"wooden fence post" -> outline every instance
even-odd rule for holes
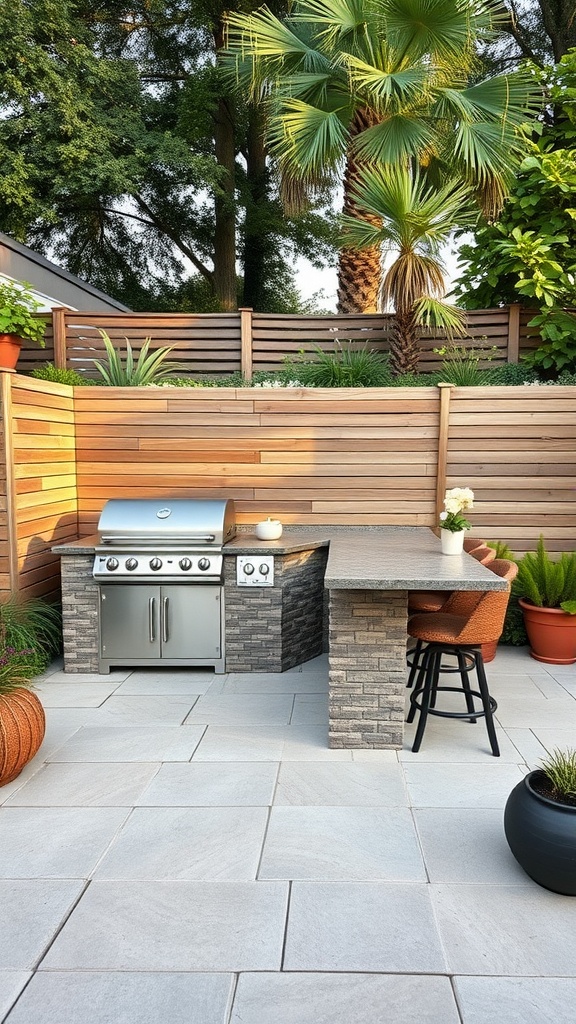
[[[520,304],[510,304],[509,309],[508,334],[507,355],[507,361],[511,363],[519,363],[520,323]]]
[[[1,372],[0,377],[0,395],[2,422],[2,432],[4,440],[6,516],[8,577],[10,591],[15,594],[19,588],[18,556],[17,543],[17,523],[15,509],[15,486],[14,463],[13,429],[12,392],[12,377],[10,372]]]
[[[451,392],[455,385],[448,383],[439,383],[440,395],[439,425],[437,469],[436,496],[436,509],[435,526],[437,526],[440,512],[443,511],[447,477],[447,454],[449,437]]]
[[[241,335],[241,371],[244,378],[248,381],[252,381],[253,367],[252,328],[252,308],[245,307],[239,309],[241,317],[240,327]]]
[[[53,307],[52,312],[53,342],[54,348],[54,366],[59,369],[67,369],[67,364],[66,323],[65,316],[68,308],[62,307]]]

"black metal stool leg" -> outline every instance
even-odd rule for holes
[[[423,640],[418,639],[415,646],[410,653],[412,657],[412,663],[407,684],[407,688],[411,688],[417,675],[420,664],[420,659],[423,646]]]
[[[496,757],[500,756],[499,747],[493,717],[493,712],[497,707],[496,701],[489,694],[482,655],[480,650],[475,653],[476,670],[485,717],[487,730],[493,755]]]
[[[414,690],[410,697],[410,709],[406,720],[409,724],[413,721],[418,709],[413,698],[424,687],[429,654],[431,649],[425,647],[419,656],[418,661],[418,673]]]
[[[474,699],[472,695],[468,671],[466,661],[464,654],[460,649],[456,653],[461,677],[463,690],[465,695],[467,710],[473,715],[475,711]],[[476,717],[470,717],[470,721],[474,723],[478,722]]]
[[[428,648],[425,653],[426,659],[426,677],[422,694],[422,700],[420,708],[420,715],[414,741],[412,748],[412,752],[418,752],[420,747],[425,729],[430,703],[434,688],[437,684],[441,658],[441,652]]]

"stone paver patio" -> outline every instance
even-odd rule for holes
[[[37,685],[49,722],[41,751],[16,781],[0,790],[0,1019],[10,1024],[426,1024],[574,1024],[576,1002],[576,900],[542,890],[524,874],[510,854],[502,830],[502,812],[509,791],[550,747],[576,745],[576,667],[544,666],[531,659],[525,649],[503,648],[486,670],[497,703],[501,758],[491,757],[484,724],[430,719],[419,754],[409,752],[414,726],[408,726],[404,751],[330,750],[327,745],[327,664],[323,658],[282,674],[215,676],[212,671],[122,670],[106,676],[66,676],[56,665]]]

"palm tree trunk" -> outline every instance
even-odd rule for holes
[[[390,368],[394,376],[417,372],[420,354],[419,335],[412,311],[406,310],[395,312],[390,339]]]
[[[362,250],[342,249],[339,256],[338,275],[338,313],[371,313],[379,311],[379,298],[381,275],[381,254],[378,245]],[[380,219],[364,213],[360,214],[350,194],[351,187],[358,180],[359,166],[353,154],[349,150],[344,176],[344,191],[343,214],[363,219],[380,226]],[[356,113],[351,128],[352,138],[377,122],[377,116],[371,111],[364,109]]]

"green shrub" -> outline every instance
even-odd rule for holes
[[[182,368],[180,364],[166,362],[167,357],[172,350],[172,347],[162,347],[149,354],[150,338],[145,339],[136,362],[130,342],[126,337],[126,350],[125,363],[122,362],[122,356],[115,348],[107,333],[101,329],[100,333],[103,339],[108,359],[106,363],[99,360],[93,360],[94,366],[103,378],[106,385],[111,386],[144,386],[152,384],[160,384],[168,380],[173,372]]]
[[[72,386],[81,386],[98,384],[98,381],[91,380],[86,378],[76,371],[72,369],[57,368],[49,362],[42,366],[31,371],[30,376],[41,380]]]
[[[388,386],[391,382],[388,356],[366,347],[354,348],[352,342],[345,345],[336,341],[334,354],[315,346],[315,359],[307,361],[296,361],[286,366],[286,372],[303,385],[313,387],[369,387]]]
[[[6,690],[25,683],[17,679],[28,680],[44,671],[52,659],[61,649],[61,613],[59,608],[39,599],[23,602],[14,597],[0,605],[0,684]]]
[[[557,561],[552,560],[545,548],[543,536],[540,535],[536,553],[527,552],[518,563],[519,571],[513,586],[513,592],[517,596],[528,600],[537,607],[560,608],[570,614],[576,615],[576,551],[569,553],[562,553]]]
[[[36,299],[30,290],[33,286],[26,282],[14,282],[3,279],[0,283],[0,333],[11,334],[15,335],[22,339],[34,342],[42,348],[46,348],[44,337],[46,326],[46,322],[35,314],[40,310],[42,303]]]
[[[485,370],[483,383],[496,386],[520,386],[526,383],[532,383],[538,380],[536,371],[522,363],[508,363]]]

